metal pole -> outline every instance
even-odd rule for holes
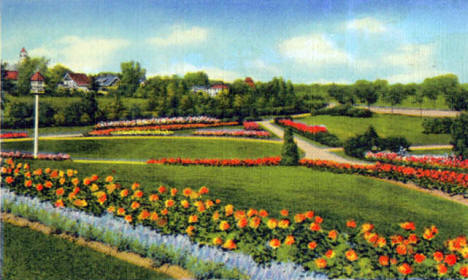
[[[34,141],[34,156],[35,160],[37,158],[38,148],[38,135],[39,117],[39,95],[37,94],[35,94],[35,122]]]

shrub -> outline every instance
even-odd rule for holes
[[[284,136],[284,143],[282,149],[281,157],[281,161],[280,164],[286,166],[293,166],[298,164],[299,158],[299,154],[297,144],[294,142],[292,130],[291,128],[287,128],[285,131]]]
[[[422,124],[423,128],[423,133],[428,134],[446,134],[450,133],[450,129],[453,123],[453,119],[449,118],[428,118],[424,119]]]
[[[349,105],[340,105],[330,108],[324,108],[316,110],[312,110],[311,113],[313,115],[324,115],[341,116],[345,116],[363,118],[367,118],[372,117],[372,113],[369,109],[356,108],[348,104]]]
[[[451,128],[451,135],[452,139],[451,142],[454,146],[453,150],[455,154],[463,159],[468,159],[468,113],[463,113],[453,121],[453,124]]]

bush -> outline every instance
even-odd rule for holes
[[[453,119],[451,118],[426,118],[425,120],[424,118],[422,125],[424,130],[423,131],[424,134],[446,134],[450,133],[450,129],[453,123]]]
[[[373,113],[369,110],[368,109],[356,108],[350,105],[340,105],[330,108],[324,108],[317,110],[312,110],[311,113],[313,115],[324,115],[341,116],[345,116],[363,118],[367,118],[372,117]]]
[[[463,113],[454,120],[451,130],[451,138],[452,136],[451,144],[454,145],[453,151],[455,154],[463,159],[468,159],[468,113]]]
[[[298,165],[299,158],[299,154],[297,144],[294,142],[292,130],[291,128],[286,128],[285,132],[284,133],[284,143],[282,148],[281,159],[280,165],[287,166],[293,166]]]

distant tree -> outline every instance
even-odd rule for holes
[[[121,63],[121,79],[119,85],[119,91],[125,96],[133,96],[138,88],[141,80],[145,79],[146,70],[141,67],[139,62],[130,61]]]
[[[406,96],[405,91],[405,87],[402,83],[398,83],[393,85],[387,90],[383,93],[383,100],[391,105],[391,110],[393,114],[393,109],[395,105],[399,105],[403,101]]]
[[[81,101],[83,108],[84,112],[82,112],[87,114],[90,121],[91,122],[95,123],[96,122],[96,118],[99,109],[97,100],[96,99],[96,95],[95,91],[90,91],[90,92],[83,94],[82,97]]]
[[[281,161],[280,164],[286,166],[291,166],[298,165],[299,157],[299,153],[297,145],[294,140],[293,135],[292,129],[290,128],[286,128],[284,132],[284,143],[282,149],[281,157]]]
[[[60,64],[58,64],[53,67],[48,69],[48,70],[45,74],[45,75],[47,79],[46,89],[46,93],[51,94],[56,94],[57,92],[57,87],[58,85],[62,80],[66,73],[71,72],[72,72],[70,69]]]
[[[451,143],[454,147],[453,150],[456,155],[461,157],[464,159],[468,159],[468,113],[463,113],[455,119],[452,125],[451,130],[451,139],[452,137]]]
[[[378,98],[378,94],[376,90],[375,89],[374,83],[364,80],[359,80],[355,82],[356,83],[352,86],[354,94],[361,100],[361,101],[366,103],[369,109],[371,105],[377,102]]]
[[[185,74],[183,78],[188,88],[192,87],[193,86],[209,86],[209,79],[208,75],[204,72],[202,71],[198,71],[200,72],[190,72]]]
[[[354,102],[354,95],[349,86],[332,84],[328,87],[327,92],[330,97],[334,99],[339,103],[342,104],[353,104]]]
[[[122,102],[121,98],[119,94],[115,94],[113,101],[106,106],[104,111],[108,120],[113,120],[124,119],[127,117],[127,113],[128,113],[126,108]]]
[[[387,80],[378,79],[373,82],[374,89],[378,97],[382,97],[386,95],[387,95],[389,89],[389,85]]]
[[[47,68],[48,60],[43,57],[38,58],[36,57],[30,58],[28,57],[18,65],[18,74],[17,89],[19,95],[26,95],[30,94],[30,80],[33,74],[38,71],[45,75],[47,72]],[[47,83],[47,77],[46,75],[46,85]]]
[[[426,78],[423,83],[422,86],[424,94],[427,98],[432,100],[435,102],[439,95],[443,95],[446,101],[446,104],[452,109],[454,108],[457,94],[459,90],[460,86],[457,75],[451,74],[445,74],[447,75],[442,75],[430,78]]]

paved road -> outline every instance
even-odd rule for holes
[[[327,151],[326,149],[320,148],[310,143],[295,136],[294,138],[299,148],[305,152],[305,158],[311,159],[315,159],[328,160],[337,162],[341,163],[358,164],[363,164],[359,161],[354,161],[342,158],[337,155]],[[283,138],[284,132],[283,134],[283,129],[273,124],[268,121],[261,121],[257,123],[259,123],[265,127],[270,130],[281,138]]]
[[[422,111],[418,109],[410,108],[394,108],[393,110],[393,114],[396,114],[412,116],[433,117],[455,117],[459,115],[461,113],[454,111],[443,110],[423,109]],[[392,109],[388,107],[381,107],[371,106],[370,109],[372,112],[381,113],[392,114]],[[362,106],[359,107],[366,108],[368,107]]]

